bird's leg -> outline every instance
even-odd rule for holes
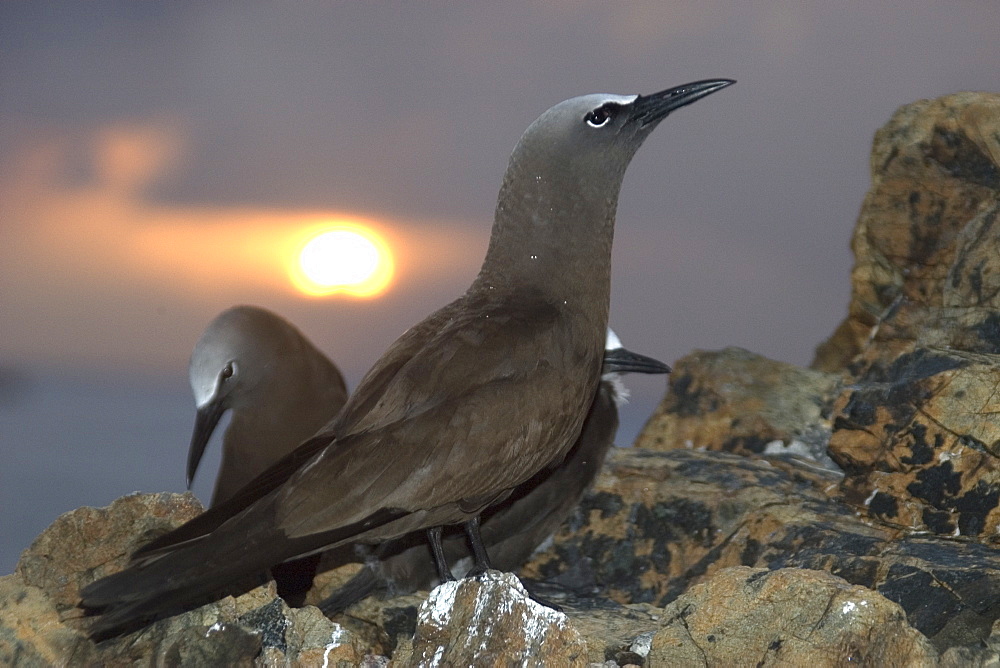
[[[480,525],[481,521],[478,515],[463,524],[473,552],[474,564],[465,577],[477,577],[492,568],[486,548],[480,533]],[[536,602],[557,611],[563,611],[560,606],[532,592],[526,588],[529,597]]]
[[[468,538],[473,553],[474,565],[467,574],[467,577],[472,577],[480,575],[488,570],[492,568],[487,552],[480,533],[480,517],[476,515],[462,525]]]
[[[446,560],[441,540],[443,527],[439,526],[427,529],[427,533],[435,563],[441,583],[452,581],[456,580],[455,579]]]

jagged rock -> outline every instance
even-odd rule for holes
[[[39,535],[22,555],[15,569],[25,583],[45,591],[60,611],[76,607],[81,587],[105,575],[122,570],[134,550],[150,540],[176,527],[203,512],[204,508],[193,494],[155,494],[133,494],[119,498],[106,508],[82,507],[63,514]]]
[[[618,665],[641,663],[642,654],[637,654],[633,647],[636,637],[650,633],[658,627],[663,610],[647,604],[621,605],[605,599],[556,598],[552,599],[558,603],[585,641],[587,648],[586,660],[595,664],[611,659]]]
[[[658,627],[659,609],[645,604],[623,605],[602,597],[578,596],[560,586],[546,587],[544,583],[531,582],[531,590],[558,605],[582,638],[587,647],[585,658],[589,663],[602,663],[606,660],[613,660],[627,652],[635,637]],[[371,597],[357,603],[344,612],[332,617],[333,621],[351,627],[361,624],[369,628],[382,630],[391,639],[387,644],[395,662],[402,656],[409,656],[412,651],[412,638],[416,630],[419,609],[428,597],[427,591],[411,594],[381,600],[377,597]]]
[[[984,642],[969,646],[951,648],[942,654],[939,668],[997,668],[1000,664],[1000,622],[994,624],[992,633]]]
[[[632,449],[613,451],[593,489],[555,537],[552,546],[536,554],[521,574],[591,596],[598,592],[622,603],[643,603],[666,606],[692,586],[724,568],[742,565],[772,568],[797,567],[828,571],[854,584],[872,588],[903,607],[911,625],[929,637],[939,650],[983,641],[1000,613],[1000,553],[980,544],[915,535],[865,520],[847,505],[827,495],[837,488],[837,476],[821,469],[726,454],[685,451],[659,452]]]
[[[854,586],[828,573],[801,569],[766,570],[738,567],[719,571],[713,577],[696,586],[665,608],[662,628],[652,637],[648,658],[650,665],[689,665],[772,666],[776,665],[821,666],[863,665],[924,666],[936,664],[937,654],[922,635],[909,626],[901,607],[866,588]]]
[[[25,584],[18,574],[0,577],[0,665],[32,667],[46,667],[62,664],[85,665],[98,663],[98,651],[83,633],[62,624],[58,614],[47,595],[39,588]]]
[[[900,355],[929,345],[990,354],[1000,353],[1000,232],[996,224],[1000,206],[1000,94],[964,92],[902,106],[876,134],[870,161],[872,185],[864,201],[851,244],[856,258],[852,276],[852,295],[847,317],[831,338],[818,348],[813,368],[837,372],[850,365],[890,364]]]
[[[876,135],[871,158],[872,186],[865,199],[851,243],[856,257],[848,317],[832,338],[818,348],[814,367],[845,372],[845,388],[834,405],[830,455],[847,471],[843,486],[847,500],[876,519],[911,529],[997,542],[1000,532],[1000,430],[996,426],[996,387],[1000,381],[1000,192],[1000,94],[962,93],[903,106]]]
[[[830,435],[829,408],[836,394],[839,376],[775,361],[739,348],[731,347],[720,351],[694,351],[675,363],[667,394],[637,439],[636,447],[663,450],[691,448],[747,454],[770,452],[795,454],[821,463],[828,468],[836,468],[825,454]]]
[[[0,663],[9,658],[20,665],[97,664],[109,666],[156,665],[229,665],[288,666],[337,665],[340,661],[356,666],[368,656],[385,651],[379,631],[358,625],[348,628],[326,619],[316,607],[290,609],[277,595],[273,580],[236,596],[225,596],[200,607],[154,622],[136,631],[95,645],[85,634],[87,621],[75,607],[80,586],[123,567],[132,549],[201,512],[201,505],[189,494],[134,494],[117,500],[105,509],[81,508],[61,516],[39,536],[21,558],[15,574],[0,579]]]
[[[433,666],[512,665],[544,666],[549,665],[585,666],[586,644],[565,615],[532,600],[515,576],[494,571],[489,571],[479,577],[445,583],[434,589],[424,604],[420,607],[409,665]]]
[[[416,628],[419,608],[427,598],[427,592],[418,592],[383,600],[375,596],[360,601],[346,611],[332,617],[333,621],[362,635],[371,637],[395,657],[398,648],[402,647],[404,653],[409,652],[409,647]]]
[[[994,544],[1000,540],[1000,424],[995,417],[1000,405],[996,390],[1000,382],[1000,356],[919,349],[899,357],[886,371],[874,366],[839,398],[835,406],[835,429],[830,446],[831,456],[847,471],[843,486],[847,499],[882,521],[937,534],[972,537]]]

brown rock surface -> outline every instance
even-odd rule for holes
[[[914,530],[978,539],[995,545],[1000,538],[1000,422],[995,418],[1000,406],[997,388],[1000,384],[1000,356],[920,349],[897,358],[886,370],[874,367],[842,394],[835,404],[835,428],[830,445],[831,456],[847,471],[843,486],[847,499],[880,520]]]
[[[818,348],[813,367],[828,371],[840,371],[852,363],[890,363],[898,356],[922,346],[952,347],[974,352],[1000,353],[1000,233],[996,226],[1000,203],[1000,94],[966,92],[902,106],[876,134],[870,161],[872,185],[864,201],[851,244],[856,260],[852,275],[852,295],[847,317],[832,337]]]
[[[856,257],[848,317],[832,338],[818,348],[814,367],[845,372],[845,388],[835,403],[829,455],[847,472],[843,487],[847,499],[872,517],[909,529],[997,542],[1000,531],[1000,433],[997,423],[1000,345],[1000,106],[999,94],[962,93],[903,106],[876,135],[871,158],[872,186],[865,199],[851,243]]]
[[[852,585],[825,572],[800,569],[765,570],[739,567],[722,570],[665,608],[662,628],[653,635],[648,658],[650,665],[763,666],[833,666],[856,665],[883,666],[934,666],[938,655],[923,636],[908,625],[900,607],[869,589]]]
[[[879,592],[904,608],[910,624],[930,638],[938,649],[980,642],[989,636],[992,624],[1000,615],[1000,553],[980,544],[910,534],[860,518],[853,509],[828,495],[837,488],[837,477],[829,472],[784,461],[775,462],[727,454],[685,451],[657,452],[631,449],[614,451],[592,490],[556,536],[551,547],[536,554],[521,572],[524,576],[567,588],[581,597],[603,595],[621,603],[669,604],[691,587],[724,568],[742,565],[774,569],[792,567],[823,570]]]
[[[202,507],[191,494],[135,494],[120,498],[106,508],[81,508],[61,516],[23,553],[15,574],[0,579],[0,663],[24,665],[214,665],[296,666],[335,665],[341,660],[355,666],[368,655],[384,651],[378,631],[358,624],[349,628],[327,620],[317,608],[290,609],[278,596],[271,580],[236,597],[226,596],[178,615],[157,621],[130,634],[95,644],[85,636],[86,620],[76,606],[79,588],[98,577],[122,568],[133,548],[199,513]]]
[[[99,578],[122,569],[135,549],[157,536],[167,532],[203,512],[204,508],[193,494],[162,494],[132,494],[118,499],[106,508],[83,507],[63,514],[41,533],[23,554],[15,569],[25,583],[45,591],[60,611],[76,607],[81,587]]]
[[[739,348],[732,347],[719,351],[694,351],[674,364],[667,394],[636,441],[636,447],[658,450],[697,449],[748,454],[787,450],[833,467],[825,455],[830,433],[829,407],[836,395],[838,376],[775,361]]]
[[[434,589],[419,611],[410,665],[431,666],[503,666],[514,665],[537,666],[586,666],[586,644],[565,615],[532,600],[515,576],[488,570],[483,576],[446,583]]]
[[[9,666],[44,667],[62,664],[86,665],[97,662],[98,653],[95,646],[82,633],[62,624],[58,613],[45,593],[36,587],[25,585],[20,576],[14,574],[0,577],[0,665]]]

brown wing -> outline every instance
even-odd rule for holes
[[[576,320],[559,317],[558,307],[543,302],[471,306],[459,300],[406,334],[365,378],[333,426],[338,443],[304,468],[283,489],[278,511],[281,525],[294,537],[317,533],[359,520],[376,509],[425,511],[473,497],[485,497],[512,488],[554,459],[561,458],[576,439],[599,377],[604,331],[600,325],[573,332],[568,324]],[[411,345],[414,338],[421,341],[419,348]]]

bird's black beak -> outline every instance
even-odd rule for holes
[[[209,440],[225,410],[224,404],[220,399],[215,399],[197,410],[195,423],[188,454],[186,479],[188,488],[190,488],[194,476]]]
[[[670,373],[671,370],[669,366],[653,358],[638,354],[623,348],[605,351],[603,361],[602,374],[615,373],[632,373],[663,374]]]
[[[639,96],[632,104],[630,120],[639,122],[641,127],[645,128],[656,124],[674,110],[693,103],[700,99],[731,85],[737,82],[730,79],[715,79],[689,83],[646,96]]]

